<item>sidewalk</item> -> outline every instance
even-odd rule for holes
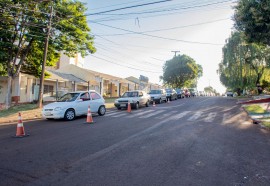
[[[42,119],[42,117],[41,113],[42,109],[40,108],[35,109],[26,111],[21,111],[22,120],[24,121],[35,120]],[[18,113],[16,113],[11,115],[10,115],[6,117],[0,117],[0,125],[12,124],[16,124],[18,121]],[[114,107],[113,103],[106,103],[106,109],[114,108]]]

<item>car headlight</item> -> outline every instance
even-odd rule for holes
[[[57,107],[53,110],[55,111],[59,111],[63,109],[61,107]]]

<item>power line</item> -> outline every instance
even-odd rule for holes
[[[150,37],[162,39],[167,40],[182,42],[192,44],[196,44],[211,45],[222,45],[224,44],[210,43],[203,42],[189,41],[176,39],[172,38],[168,38],[159,36],[152,35],[139,32],[137,32],[129,30],[116,27],[108,25],[102,24],[103,23],[99,23],[92,21],[90,21],[90,22],[100,25],[107,27],[116,29],[124,31],[129,32],[136,34],[142,35]]]
[[[161,72],[153,71],[149,71],[141,69],[131,67],[124,65],[119,64],[109,60],[99,57],[92,55],[92,57],[102,60],[106,62],[107,62],[117,65],[125,67],[130,69],[137,70],[145,72],[154,73],[163,73]]]
[[[207,24],[218,22],[226,20],[228,20],[231,18],[223,18],[225,19],[221,19],[205,22],[194,24],[187,25],[176,27],[174,27],[162,29],[151,30],[142,32],[139,33],[149,33],[156,32],[165,31],[178,29],[182,28],[186,28],[196,26]],[[97,34],[100,36],[115,36],[128,35],[135,34],[133,33],[127,32],[129,33],[115,34]]]
[[[174,1],[172,0],[163,0],[161,1],[160,1],[148,3],[136,5],[125,7],[114,9],[100,12],[94,13],[86,14],[86,16],[95,15],[103,14],[105,13],[112,12],[120,10],[128,9],[133,8],[144,6],[155,4],[166,2],[170,1]]]

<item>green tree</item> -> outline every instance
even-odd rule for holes
[[[241,90],[248,89],[255,87],[258,83],[259,85],[264,78],[265,80],[265,75],[264,75],[267,71],[270,58],[270,48],[263,45],[252,43],[247,43],[243,34],[239,32],[234,32],[230,38],[228,39],[226,44],[223,48],[223,59],[219,66],[220,81],[221,81],[223,85],[232,90],[237,91],[240,95]]]
[[[163,75],[161,78],[164,82],[164,84],[168,85],[174,88],[180,87],[189,86],[193,85],[197,83],[197,78],[201,77],[202,75],[203,70],[201,65],[196,64],[195,60],[190,57],[186,55],[177,55],[179,56],[175,56],[172,60],[166,61],[165,65],[163,67]]]
[[[249,42],[261,43],[263,44],[270,45],[270,1],[268,0],[240,0],[235,8],[235,13],[234,17],[235,23],[235,27],[238,31],[243,32],[244,32]]]
[[[41,73],[41,69],[42,59],[49,17],[50,8],[53,7],[52,21],[46,65],[52,67],[59,58],[61,50],[62,51],[69,56],[73,56],[77,53],[81,53],[84,56],[95,51],[93,44],[93,38],[90,34],[90,32],[85,15],[86,7],[80,1],[66,0],[43,1],[25,0],[2,0],[0,3],[0,11],[1,15],[0,22],[0,63],[4,70],[8,76],[8,92],[6,98],[6,108],[10,107],[11,103],[11,86],[12,82],[18,75],[22,71],[32,74],[39,77]]]

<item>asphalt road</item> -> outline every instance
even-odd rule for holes
[[[62,121],[36,121],[24,123],[25,130],[31,136],[23,138],[12,138],[16,131],[16,125],[0,126],[0,185],[99,185],[127,186],[132,185],[145,186],[160,185],[170,186],[205,185],[231,185],[235,186],[246,185],[254,186],[265,185],[270,186],[270,132],[260,129],[258,125],[254,125],[236,103],[236,99],[221,97],[198,97],[173,101],[168,104],[164,103],[137,110],[128,113],[124,110],[119,111],[115,109],[109,110],[104,117],[97,116],[93,117],[95,124],[84,124],[86,118],[82,117],[70,122]]]

